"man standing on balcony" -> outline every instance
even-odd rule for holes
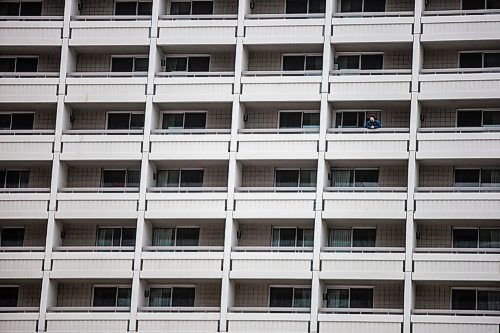
[[[368,120],[365,125],[365,128],[370,129],[376,129],[381,128],[381,123],[380,121],[376,119],[376,116],[372,114],[373,115],[370,115]]]

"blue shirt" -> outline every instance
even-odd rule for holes
[[[372,122],[373,121],[368,120],[365,125],[365,128],[369,129],[373,129],[372,128],[373,125],[373,128],[378,129],[376,128],[381,128],[381,124],[380,121],[376,120]]]

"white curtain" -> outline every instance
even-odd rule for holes
[[[348,187],[351,185],[350,182],[351,171],[349,170],[334,170],[333,173],[333,187]]]
[[[174,246],[175,234],[175,229],[173,228],[155,228],[153,231],[153,246]]]
[[[351,230],[349,229],[332,229],[330,230],[329,241],[329,246],[334,247],[350,247],[351,245]]]

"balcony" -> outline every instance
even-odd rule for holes
[[[83,16],[72,16],[70,24],[70,37],[69,46],[108,45],[149,45],[150,40],[151,20],[151,16],[122,16],[87,15]]]
[[[39,307],[8,307],[10,308],[2,307],[0,315],[0,331],[16,333],[31,332],[36,332],[37,328],[38,321],[39,315]]]
[[[321,265],[320,279],[351,279],[392,280],[404,280],[404,271],[405,249],[393,247],[366,247],[368,248],[354,247],[341,248],[337,247],[326,247],[321,249],[320,259]]]
[[[500,29],[500,10],[474,10],[470,11],[464,10],[447,10],[445,11],[424,11],[421,20],[423,27],[421,42],[428,42],[453,41],[478,41],[482,40],[487,41],[499,39],[495,32]]]
[[[39,46],[58,46],[62,45],[62,40],[63,16],[29,16],[13,17],[3,16],[0,24],[0,28],[3,33],[2,39],[0,41],[0,45],[5,46],[22,46],[26,45]]]
[[[330,91],[328,97],[329,101],[358,101],[362,100],[367,101],[392,100],[399,101],[409,101],[411,97],[410,91],[411,81],[411,69],[398,69],[394,70],[384,69],[382,70],[372,70],[366,71],[352,70],[332,70],[330,73]]]
[[[0,247],[0,278],[15,279],[24,279],[28,278],[37,279],[41,279],[43,274],[43,264],[45,247],[41,246],[25,246],[21,247]],[[0,329],[2,324],[1,319],[0,320]]]
[[[376,308],[370,309],[328,308],[321,308],[318,317],[320,331],[339,332],[362,332],[368,329],[373,333],[400,333],[403,329],[403,309],[380,309]]]
[[[156,187],[152,188],[148,188],[146,195],[146,218],[150,219],[153,218],[179,218],[183,219],[188,218],[198,219],[215,218],[226,218],[226,213],[227,191],[227,187],[189,187],[183,188],[161,187]]]
[[[291,159],[318,159],[318,144],[319,136],[317,128],[302,128],[300,129],[243,129],[239,130],[238,139],[238,148],[237,159],[242,160],[259,160],[280,159],[284,160]]]
[[[419,77],[420,83],[419,100],[450,100],[485,99],[493,99],[498,98],[498,92],[500,88],[500,70],[497,68],[483,69],[446,68],[448,69],[422,69]]]
[[[0,73],[0,102],[7,103],[57,103],[57,94],[59,82],[59,73],[55,73],[49,72],[45,73],[39,72],[34,73]]]
[[[215,45],[236,45],[236,37],[237,15],[231,14],[226,14],[222,15],[160,15],[158,23],[159,35],[157,45],[188,45],[192,44]]]
[[[189,332],[210,333],[217,332],[219,326],[220,312],[220,308],[216,307],[139,307],[137,317],[138,332],[160,332],[168,330],[168,332]]]
[[[134,251],[134,247],[90,246],[60,246],[54,248],[52,255],[52,263],[51,278],[84,278],[88,279],[97,278],[132,278]]]
[[[301,187],[297,188],[293,187],[237,187],[234,194],[235,202],[233,217],[238,219],[253,218],[311,218],[315,218],[315,211],[316,187]]]
[[[50,196],[50,188],[12,188],[10,189],[3,189],[0,193],[0,210],[2,213],[0,218],[5,219],[17,218],[36,219],[48,219],[48,207]]]
[[[129,308],[125,307],[48,307],[46,317],[46,332],[104,332],[127,332],[130,318]]]
[[[242,83],[241,102],[281,101],[320,101],[321,77],[322,71],[308,71],[243,71],[241,81]]]
[[[257,44],[261,45],[269,44],[273,45],[282,44],[322,44],[324,39],[324,14],[251,14],[247,15],[244,22],[245,28],[245,35],[244,44]]]
[[[312,251],[312,247],[280,247],[258,246],[237,246],[232,248],[231,259],[231,270],[230,277],[234,279],[278,279],[282,278],[293,279],[312,279],[312,273],[311,269],[313,256]]]
[[[403,128],[360,129],[358,128],[329,128],[326,136],[327,144],[327,151],[325,155],[325,159],[343,159],[347,160],[356,159],[373,159],[396,160],[404,160],[408,159],[409,153],[408,154],[409,129]],[[377,147],[375,151],[370,151],[365,148],[371,145]]]
[[[142,130],[67,130],[63,131],[62,142],[62,150],[60,159],[65,161],[70,160],[76,161],[91,160],[140,160],[142,157],[142,140],[143,142]]]
[[[84,216],[87,218],[137,218],[137,208],[139,196],[139,188],[60,188],[57,194],[57,207],[56,218],[80,218]]]
[[[218,279],[222,278],[223,246],[146,246],[143,250],[141,257],[141,278],[151,279],[158,278],[175,278],[188,279],[195,278]]]
[[[259,332],[276,332],[299,333],[304,333],[309,332],[310,318],[310,308],[295,308],[239,307],[229,307],[227,316],[228,322],[228,331],[234,333]]]
[[[332,21],[332,43],[336,44],[345,43],[361,43],[366,42],[391,43],[402,42],[411,43],[413,40],[413,30],[414,16],[413,12],[404,11],[406,12],[383,12],[379,13],[375,12],[367,13],[342,13],[334,14]]]
[[[154,81],[155,87],[155,95],[152,100],[157,103],[166,102],[232,102],[233,96],[234,72],[198,72],[180,73],[166,72],[164,73],[157,73]]]
[[[469,281],[472,279],[475,281],[496,281],[500,280],[500,264],[499,249],[488,248],[482,249],[454,248],[417,248],[413,255],[414,265],[413,280],[429,280],[433,281],[438,280]]]
[[[77,103],[92,102],[146,102],[146,95],[147,73],[141,73],[99,72],[76,72],[67,74],[66,85],[66,94],[65,101]]]
[[[343,187],[326,187],[323,195],[324,207],[323,218],[340,219],[340,218],[351,219],[360,218],[383,219],[406,219],[406,204],[407,196],[405,187],[367,187],[363,188]]]
[[[419,129],[417,136],[418,144],[417,159],[470,159],[472,158],[485,159],[493,158],[500,155],[500,128],[495,128],[471,127],[469,128],[431,128]]]
[[[204,160],[229,160],[229,152],[230,129],[205,129],[199,130],[195,129],[183,130],[165,130],[153,130],[150,139],[150,154],[149,156],[151,160],[191,160],[195,159]]]
[[[493,187],[480,188],[476,187],[469,188],[463,187],[418,187],[414,196],[415,200],[415,219],[497,219],[500,213],[500,189]]]
[[[2,153],[0,156],[0,160],[7,161],[52,161],[53,157],[54,130],[0,130],[0,150]]]
[[[500,318],[497,311],[467,310],[436,310],[414,309],[411,316],[412,328],[412,333],[447,333],[464,332],[485,333],[496,332],[500,323]]]

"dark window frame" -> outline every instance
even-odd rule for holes
[[[163,129],[167,129],[169,128],[165,128],[165,118],[169,115],[175,115],[177,116],[182,115],[182,126],[180,127],[175,126],[170,128],[171,130],[180,129],[184,130],[185,129],[194,129],[192,128],[186,128],[186,114],[190,115],[197,114],[204,114],[205,116],[205,123],[203,129],[207,129],[208,121],[208,112],[206,111],[182,111],[178,112],[162,112],[161,127]]]
[[[104,177],[104,173],[110,171],[123,171],[125,172],[123,186],[118,186],[119,188],[136,187],[137,187],[141,184],[137,184],[137,186],[130,186],[129,175],[130,172],[139,172],[139,178],[140,176],[140,169],[102,169],[101,172],[101,187],[116,187],[114,186],[105,186]]]
[[[364,128],[367,121],[370,115],[374,114],[380,122],[382,122],[381,117],[382,119],[382,110],[336,110],[335,113],[335,128]],[[342,123],[344,123],[344,114],[356,114],[356,120],[357,126],[346,126]],[[361,113],[363,113],[362,120],[359,119]],[[339,125],[340,122],[340,127]]]
[[[193,58],[208,58],[208,67],[206,71],[201,71],[204,72],[209,72],[211,71],[212,59],[212,55],[210,54],[193,54],[189,55],[169,55],[165,57],[165,71],[175,73],[184,73],[195,72],[190,70],[191,66],[190,65],[190,59]],[[175,58],[186,59],[186,70],[180,71],[167,71],[167,62],[169,58]]]
[[[213,15],[214,13],[214,0],[176,0],[171,2],[177,2],[188,3],[190,4],[189,13],[183,14],[172,14],[172,10],[171,3],[169,5],[168,11],[169,15]],[[193,14],[193,2],[211,2],[212,4],[212,13],[210,14],[199,14],[197,13]]]
[[[456,188],[465,187],[479,187],[477,188],[486,187],[492,187],[487,185],[486,186],[483,184],[492,184],[490,183],[483,182],[483,172],[487,171],[492,172],[490,171],[500,172],[500,168],[470,168],[464,167],[466,168],[454,168],[453,173],[453,187],[458,187]],[[459,171],[467,171],[465,170],[474,171],[478,171],[478,175],[477,186],[457,186],[456,177],[456,173],[457,169]]]
[[[485,125],[484,122],[485,117],[485,113],[493,112],[497,112],[500,113],[500,109],[457,109],[456,111],[455,124],[456,127],[460,127],[459,124],[459,115],[460,113],[473,112],[480,112],[481,114],[481,123],[480,127],[500,127],[500,122],[497,126],[496,124],[490,125]],[[467,126],[460,126],[463,127],[469,127]]]
[[[319,130],[320,122],[320,118],[319,120],[320,113],[314,110],[308,111],[310,110],[280,110],[278,113],[278,128],[280,129],[285,128],[283,129],[290,128],[318,128]],[[289,114],[292,113],[299,113],[301,114],[300,127],[282,127],[281,120],[281,115],[284,114]],[[304,125],[304,118],[305,114],[311,114],[318,115],[318,125]]]
[[[292,187],[290,188],[299,187],[314,187],[316,186],[317,178],[314,185],[311,185],[305,186],[302,181],[302,174],[304,171],[316,173],[316,177],[317,177],[317,171],[316,169],[308,168],[275,168],[274,173],[274,187]],[[297,186],[278,186],[277,180],[278,178],[276,173],[280,171],[296,171],[297,173]]]
[[[110,61],[110,66],[111,72],[124,73],[147,73],[148,69],[140,71],[136,70],[137,62],[138,60],[142,60],[146,59],[148,62],[148,67],[149,65],[149,57],[145,55],[112,55]],[[130,71],[122,71],[124,72],[118,71],[114,71],[113,68],[113,60],[116,59],[131,59],[132,61],[132,70]]]
[[[458,62],[457,66],[459,69],[461,68],[468,69],[470,68],[475,69],[479,69],[492,68],[494,67],[486,66],[485,60],[485,54],[497,54],[500,59],[500,50],[479,50],[477,51],[459,51],[458,54]],[[482,59],[481,63],[481,67],[462,67],[461,64],[461,55],[463,54],[481,54]]]
[[[340,71],[352,72],[357,71],[367,71],[380,70],[384,70],[385,66],[385,53],[383,52],[373,52],[351,53],[346,53],[340,52],[336,57],[336,69]],[[363,69],[363,56],[382,56],[381,68],[369,69]],[[358,65],[357,68],[351,68],[353,69],[345,68],[343,69],[339,67],[340,64],[339,57],[358,57],[358,62],[357,60]]]
[[[120,247],[127,246],[135,246],[135,244],[137,240],[137,231],[136,227],[122,226],[97,226],[96,231],[96,239],[95,246],[99,247],[100,246]],[[120,230],[119,239],[120,244],[116,245],[113,244],[109,245],[102,245],[98,244],[99,240],[99,232],[105,229],[109,229],[113,231],[112,241],[114,241],[115,237],[115,233],[118,228]],[[124,242],[123,233],[124,229],[134,230],[135,237],[134,238],[134,244],[132,245],[124,245],[123,242]]]
[[[290,298],[291,303],[290,307],[293,308],[306,308],[311,306],[310,301],[311,303],[311,298],[310,296],[309,299],[309,305],[307,306],[297,306],[296,301],[296,290],[309,290],[309,295],[311,296],[312,288],[309,286],[289,286],[275,285],[271,285],[269,286],[268,301],[268,306],[271,307],[278,307],[274,305],[273,304],[272,293],[272,289],[290,289],[292,290],[291,299]]]
[[[294,240],[294,245],[291,247],[307,247],[311,246],[314,241],[314,228],[294,227],[287,227],[272,227],[271,240],[271,247],[282,247],[281,242],[281,230],[284,229],[291,230],[293,229],[295,233]],[[275,232],[279,232],[278,240],[277,245],[274,241]],[[305,236],[311,233],[312,231],[312,237],[309,241]],[[302,239],[298,239],[300,234],[302,234]],[[306,242],[311,242],[311,245],[310,245]]]
[[[336,247],[332,244],[330,244],[331,236],[330,238],[331,233],[335,231],[336,230],[349,230],[350,232],[350,246],[348,247],[356,247],[358,246],[354,246],[355,239],[354,235],[354,231],[357,230],[362,230],[366,229],[375,230],[374,245],[373,247],[376,247],[377,234],[377,227],[353,227],[350,228],[348,227],[343,228],[341,227],[338,228],[330,228],[328,231],[328,246],[331,247]]]
[[[168,173],[171,172],[176,172],[178,173],[177,180],[177,185],[175,186],[167,186],[165,187],[178,188],[203,187],[203,182],[205,175],[205,169],[203,168],[183,168],[179,169],[164,169],[156,171],[159,172],[167,172],[167,178],[166,178],[168,181]],[[186,187],[185,182],[183,186],[182,179],[182,175],[183,171],[201,171],[202,173],[202,181],[201,186],[187,186]]]
[[[97,284],[99,285],[93,285],[92,288],[92,307],[105,307],[109,305],[95,305],[95,290],[98,288],[115,288],[115,296],[114,305],[110,306],[111,307],[130,307],[130,303],[129,305],[120,306],[118,305],[119,297],[120,290],[127,290],[131,293],[132,286],[126,285],[128,286],[122,285],[104,285],[106,284],[101,285]],[[131,301],[131,296],[128,300],[129,304]]]
[[[118,130],[142,130],[144,127],[144,112],[136,111],[138,112],[132,111],[110,111],[106,113],[106,130],[110,130],[109,125],[109,115],[112,114],[127,114],[128,116],[128,128],[124,129],[115,129]],[[132,128],[133,119],[133,115],[142,115],[142,123],[143,121],[142,127],[136,128]]]
[[[282,54],[281,55],[281,71],[305,71],[303,72],[312,71],[320,71],[323,69],[309,69],[307,68],[308,62],[307,60],[309,56],[309,58],[316,57],[320,57],[322,61],[322,56],[324,56],[320,53],[284,53]],[[303,57],[303,68],[301,69],[291,69],[285,70],[284,67],[285,61],[285,57]]]
[[[27,73],[34,73],[39,71],[39,60],[40,56],[36,55],[23,55],[17,56],[13,55],[15,56],[0,56],[0,59],[13,59],[14,61],[14,68],[12,72],[13,73],[21,73],[26,71],[23,71],[19,72],[18,69],[18,60],[21,59],[36,59],[37,67],[35,71],[31,71]]]
[[[376,180],[377,185],[375,186],[369,186],[372,187],[380,187],[379,183],[380,173],[380,168],[332,168],[331,167],[330,172],[332,176],[331,179],[331,186],[334,187],[334,179],[333,175],[335,171],[347,171],[351,172],[352,176],[352,185],[348,186],[348,187],[352,187],[356,188],[357,187],[363,188],[365,186],[357,186],[356,173],[360,171],[377,171],[377,182]]]
[[[152,1],[128,0],[115,0],[114,2],[113,11],[113,15],[117,16],[124,15],[146,16],[151,16],[152,14],[153,13],[147,14],[139,14],[140,9],[139,8],[139,4],[142,3],[150,3],[151,5],[151,11],[152,9]],[[116,14],[116,7],[118,3],[124,3],[126,2],[131,3],[135,3],[135,14]]]
[[[343,287],[327,287],[327,295],[330,290],[348,290],[347,307],[344,308],[351,309],[352,309],[351,305],[352,301],[352,290],[371,290],[372,292],[371,301],[372,299],[372,306],[367,308],[368,309],[372,308],[371,309],[375,308],[374,303],[374,287],[347,287],[341,286]],[[328,299],[327,302],[326,306],[328,307]]]

